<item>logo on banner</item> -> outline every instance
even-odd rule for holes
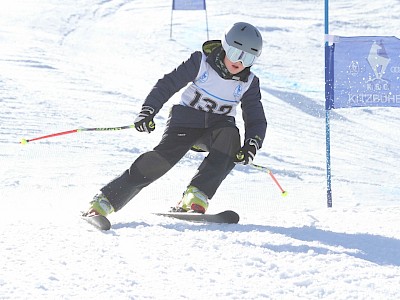
[[[365,82],[366,84],[366,89],[369,91],[375,91],[390,90],[390,80],[384,78],[388,66],[391,59],[390,59],[382,42],[378,43],[374,41],[370,49],[369,53],[366,59],[372,72],[373,72],[373,76],[369,76]],[[349,75],[356,76],[362,72],[366,71],[366,66],[360,66],[360,64],[358,61],[352,60],[348,68]],[[394,67],[390,68],[391,73],[395,73],[395,68]]]
[[[390,90],[390,81],[383,78],[386,72],[388,66],[391,59],[390,59],[382,42],[378,43],[374,42],[371,47],[367,60],[372,70],[375,77],[370,79],[366,82],[367,86],[367,90],[371,91],[378,90],[378,91],[385,90]]]
[[[383,75],[384,75],[388,65],[390,61],[390,59],[383,44],[383,43],[378,44],[374,42],[371,47],[367,60],[373,71],[375,75],[375,79],[382,79]]]
[[[352,61],[350,64],[349,68],[349,72],[352,76],[356,76],[360,73],[361,69],[358,61]]]

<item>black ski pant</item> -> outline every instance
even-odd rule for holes
[[[227,127],[207,128],[190,128],[168,127],[163,135],[161,142],[151,151],[145,153],[139,156],[130,167],[119,176],[110,182],[101,189],[102,193],[107,197],[116,212],[127,204],[142,189],[162,176],[174,166],[194,145],[198,145],[204,150],[209,152],[198,168],[197,172],[191,180],[189,184],[195,186],[203,192],[211,199],[222,182],[234,167],[234,156],[240,148],[240,137],[238,128],[234,126]]]

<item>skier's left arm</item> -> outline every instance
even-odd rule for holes
[[[235,158],[235,163],[246,164],[250,164],[253,160],[258,150],[261,149],[265,136],[267,126],[267,122],[261,100],[261,95],[258,77],[255,76],[248,90],[244,94],[241,100],[242,115],[245,127],[245,132],[244,145],[237,154]]]

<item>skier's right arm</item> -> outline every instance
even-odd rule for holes
[[[195,51],[197,52],[192,53],[189,59],[185,61],[170,73],[164,75],[163,78],[159,79],[146,98],[144,102],[143,106],[149,106],[153,108],[155,114],[162,108],[163,104],[167,102],[173,95],[184,87],[190,82],[194,81],[199,71],[202,55],[200,51]]]

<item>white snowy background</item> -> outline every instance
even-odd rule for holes
[[[202,159],[203,154],[189,153],[165,176],[144,190],[121,211],[110,216],[113,226],[109,232],[99,232],[78,217],[98,189],[129,167],[139,154],[154,147],[162,135],[170,106],[179,99],[179,92],[164,107],[156,117],[156,131],[149,135],[131,129],[114,132],[81,132],[20,145],[19,140],[82,127],[112,127],[132,124],[142,102],[157,80],[189,57],[207,38],[204,11],[174,12],[172,40],[170,36],[171,1],[150,0],[0,0],[0,177],[1,181],[0,254],[0,299],[369,299],[400,299],[400,293],[400,113],[399,108],[359,108],[333,111],[331,115],[331,138],[333,207],[328,209],[326,203],[325,113],[324,102],[324,1],[318,0],[207,0],[207,9],[210,39],[219,39],[226,27],[238,21],[246,21],[256,25],[264,36],[264,51],[253,70],[260,78],[268,129],[264,147],[254,162],[271,169],[289,196],[283,197],[267,173],[245,167],[236,167],[223,183],[210,204],[209,213],[232,209],[241,214],[240,224],[234,225],[191,223],[155,216],[151,212],[166,211],[178,200]],[[362,1],[337,0],[330,3],[330,33],[340,35],[398,35],[400,23],[400,4],[398,0]],[[243,125],[239,112],[237,119],[241,130]]]

